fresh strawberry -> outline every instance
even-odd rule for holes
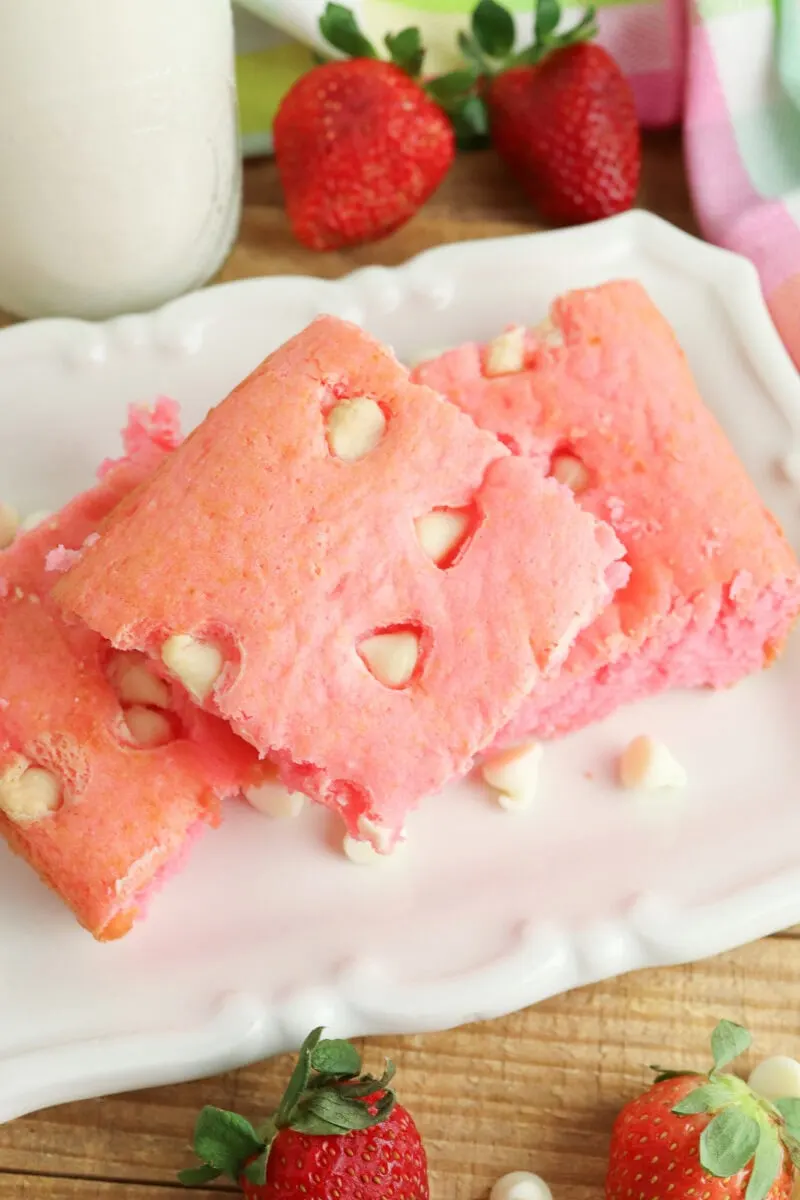
[[[632,91],[616,62],[606,50],[587,41],[597,33],[593,8],[572,29],[556,34],[561,15],[558,0],[537,0],[534,45],[514,54],[515,28],[512,16],[494,0],[480,0],[472,16],[472,33],[461,35],[460,44],[477,84],[465,92],[472,110],[479,95],[487,106],[492,141],[543,217],[555,222],[586,222],[630,209],[637,193],[641,162],[641,140]],[[447,85],[457,88],[462,71],[434,82],[433,88],[447,105]],[[455,118],[461,111],[460,103],[451,101],[449,107]]]
[[[257,1128],[236,1114],[210,1107],[202,1110],[195,1129],[194,1150],[203,1165],[181,1172],[179,1179],[186,1186],[201,1186],[223,1175],[235,1181],[250,1200],[272,1200],[291,1197],[307,1200],[429,1200],[426,1154],[411,1115],[397,1103],[390,1083],[395,1071],[389,1062],[381,1080],[361,1074],[361,1056],[347,1041],[321,1040],[322,1029],[316,1029],[306,1038],[285,1094],[274,1115]]]
[[[374,47],[360,33],[350,11],[337,4],[328,4],[320,23],[323,34],[338,49],[357,57],[319,66],[300,78],[284,97],[274,123],[274,147],[289,220],[297,240],[315,250],[328,250],[383,238],[408,221],[442,182],[456,153],[454,133],[450,120],[414,78],[421,68],[423,56],[418,29],[408,29],[385,39],[393,61],[380,61]]]
[[[728,1021],[721,1021],[712,1035],[713,1068],[707,1075],[657,1070],[658,1078],[648,1091],[622,1108],[613,1128],[605,1200],[683,1200],[684,1196],[714,1200],[790,1200],[796,1167],[800,1162],[800,1100],[788,1099],[771,1103],[754,1093],[743,1080],[722,1070],[751,1045],[748,1031]]]

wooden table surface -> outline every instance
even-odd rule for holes
[[[513,1169],[534,1169],[550,1182],[557,1200],[594,1200],[601,1197],[609,1129],[617,1108],[647,1080],[646,1063],[704,1064],[709,1031],[722,1014],[750,1026],[762,1054],[800,1052],[800,934],[791,931],[699,965],[644,972],[576,991],[505,1019],[436,1035],[374,1040],[366,1047],[370,1063],[388,1054],[398,1063],[402,1098],[415,1115],[426,1139],[431,1167],[433,1200],[480,1200],[498,1176]],[[278,1060],[207,1081],[63,1106],[0,1127],[0,1200],[165,1200],[176,1192],[175,1170],[188,1162],[187,1144],[196,1111],[207,1102],[256,1116],[275,1101],[289,1061]],[[459,239],[530,230],[535,227],[525,202],[489,152],[461,160],[442,191],[409,226],[381,245],[321,258],[292,243],[283,214],[274,166],[267,161],[248,165],[242,235],[222,275],[227,279],[270,273],[316,273],[333,277],[365,263],[395,264],[426,247]],[[642,204],[683,227],[694,231],[676,134],[648,138]],[[215,1192],[195,1193],[205,1200]]]

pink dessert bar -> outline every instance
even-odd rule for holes
[[[129,930],[149,891],[204,825],[218,822],[218,797],[237,791],[255,768],[256,756],[224,724],[194,710],[183,711],[183,693],[155,675],[144,656],[119,654],[79,622],[65,623],[48,594],[59,573],[86,552],[108,512],[152,471],[179,440],[175,407],[164,400],[152,411],[134,409],[125,437],[127,458],[103,465],[101,482],[0,554],[0,831],[11,845],[67,903],[82,924],[100,940],[117,938]]]
[[[395,357],[353,325],[325,316],[274,353],[220,405],[137,493],[118,507],[94,543],[56,586],[57,602],[121,650],[146,652],[165,665],[204,709],[224,718],[263,755],[277,760],[285,783],[340,812],[351,834],[387,851],[401,833],[406,814],[421,798],[467,770],[541,677],[558,666],[581,628],[594,618],[626,575],[620,544],[607,526],[579,508],[569,493],[429,389],[413,385]]]
[[[584,509],[609,522],[625,546],[631,578],[593,625],[581,634],[560,675],[537,686],[504,732],[501,741],[564,733],[604,716],[618,705],[671,687],[728,686],[776,657],[800,609],[800,579],[797,560],[711,412],[705,407],[672,330],[637,282],[619,282],[569,294],[554,303],[549,321],[535,330],[511,329],[486,346],[467,344],[418,367],[414,378],[440,391],[514,450],[571,488]]]

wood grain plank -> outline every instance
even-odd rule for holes
[[[0,1173],[0,1200],[169,1200],[178,1195],[187,1195],[182,1189],[152,1184],[148,1185],[91,1181],[57,1177]],[[219,1200],[221,1192],[203,1190],[190,1193],[195,1200]]]
[[[597,1193],[603,1179],[608,1135],[616,1110],[648,1080],[647,1064],[660,1061],[699,1068],[707,1061],[707,1037],[720,1015],[747,1023],[758,1039],[758,1056],[779,1052],[800,1055],[800,948],[794,940],[769,939],[713,960],[678,969],[646,971],[573,992],[504,1019],[433,1036],[373,1039],[367,1045],[368,1061],[376,1067],[384,1054],[398,1063],[401,1094],[422,1128],[429,1151],[435,1200],[478,1200],[497,1177],[510,1169],[534,1168],[553,1184],[560,1200],[586,1200]],[[167,1184],[188,1160],[187,1145],[195,1114],[205,1102],[236,1109],[256,1118],[274,1103],[288,1071],[289,1059],[283,1058],[207,1081],[59,1107],[0,1128],[0,1170]]]

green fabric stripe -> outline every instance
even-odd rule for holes
[[[702,19],[713,19],[718,17],[730,15],[758,8],[772,7],[772,0],[697,0],[697,6],[699,14]]]
[[[762,196],[776,198],[800,188],[800,138],[798,134],[798,113],[790,98],[784,93],[771,105],[751,113],[734,113],[733,118],[736,141],[754,187]]]

